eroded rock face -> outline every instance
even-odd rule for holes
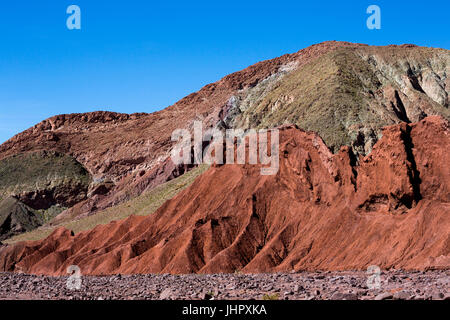
[[[300,270],[346,270],[365,269],[369,265],[379,265],[382,269],[397,268],[408,269],[449,268],[450,206],[450,170],[449,166],[450,126],[448,121],[440,117],[428,117],[418,123],[393,125],[384,129],[382,138],[374,147],[371,154],[356,162],[350,148],[345,146],[338,154],[333,154],[317,134],[289,126],[280,127],[280,168],[275,176],[261,176],[259,165],[225,165],[212,167],[187,188],[148,217],[132,217],[74,235],[68,230],[60,228],[43,241],[26,242],[0,248],[0,265],[3,271],[19,271],[63,276],[68,265],[78,265],[84,274],[147,273],[174,273],[264,272]]]
[[[260,62],[241,71],[229,75],[184,98],[175,104],[161,111],[150,114],[123,114],[108,112],[99,112],[55,116],[19,134],[0,146],[0,160],[23,152],[42,150],[51,150],[72,156],[92,174],[94,181],[109,181],[108,187],[90,194],[89,198],[74,205],[57,220],[90,214],[129,199],[190,169],[172,166],[168,160],[173,144],[170,138],[173,130],[183,128],[192,129],[193,120],[203,120],[204,127],[237,128],[272,127],[293,122],[303,129],[317,132],[334,152],[338,152],[341,146],[350,146],[354,154],[367,155],[381,136],[382,127],[403,121],[410,122],[418,121],[429,115],[440,115],[450,120],[448,105],[450,55],[448,50],[410,46],[371,47],[366,45],[330,41],[311,46],[295,53]]]
[[[12,197],[9,197],[0,202],[0,240],[4,240],[14,235],[29,231],[34,229],[41,225],[42,221],[33,209],[29,207],[23,203]],[[0,241],[0,246],[2,245]]]
[[[53,151],[49,151],[41,150],[41,151],[22,153],[0,160],[0,199],[10,197],[14,197],[33,209],[38,210],[46,210],[56,205],[63,207],[69,207],[87,198],[87,191],[91,180],[89,172],[78,162],[72,157]]]
[[[228,125],[247,128],[264,127],[268,128],[288,123],[294,123],[303,129],[317,132],[335,153],[343,146],[351,146],[354,154],[367,155],[381,136],[382,127],[401,122],[416,122],[430,115],[440,115],[450,121],[450,111],[448,107],[450,60],[450,54],[448,50],[409,46],[374,47],[370,46],[343,46],[321,55],[306,64],[283,70],[250,88],[241,91],[231,99],[225,110],[231,115],[223,118]]]

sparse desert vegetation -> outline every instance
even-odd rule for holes
[[[153,189],[133,199],[90,216],[85,217],[72,221],[53,226],[46,225],[30,232],[21,234],[4,241],[6,243],[13,243],[21,241],[38,240],[42,239],[48,236],[58,227],[64,227],[77,233],[83,231],[90,230],[98,225],[110,223],[109,222],[123,219],[131,215],[139,215],[143,216],[151,214],[165,202],[187,187],[201,174],[209,167],[206,165],[202,165],[179,177],[156,187]]]

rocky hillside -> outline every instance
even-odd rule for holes
[[[39,151],[41,152],[34,152],[19,154],[0,160],[0,199],[6,197],[12,196],[19,199],[34,209],[48,209],[56,205],[64,207],[70,207],[86,198],[91,180],[90,176],[86,169],[72,157],[55,152]]]
[[[337,151],[341,146],[350,145],[356,154],[367,155],[374,144],[381,136],[382,127],[403,121],[408,122],[416,122],[429,115],[441,115],[450,120],[449,100],[450,84],[450,55],[448,51],[410,46],[401,47],[342,47],[322,55],[310,63],[287,74],[283,77],[269,78],[254,87],[239,94],[233,100],[231,109],[237,114],[228,121],[230,126],[250,128],[261,127],[272,127],[286,123],[294,123],[302,128],[317,132],[332,150]]]
[[[143,273],[178,273],[263,272],[302,270],[347,270],[364,269],[374,264],[384,269],[394,268],[411,269],[450,268],[450,171],[449,167],[450,123],[441,117],[433,116],[411,124],[404,123],[387,127],[383,131],[383,137],[375,144],[371,153],[356,163],[350,147],[344,147],[334,155],[317,134],[290,126],[280,127],[280,169],[276,175],[262,177],[259,165],[215,165],[203,174],[188,188],[164,204],[153,214],[147,217],[134,216],[74,235],[70,230],[60,228],[44,240],[2,247],[0,251],[0,265],[3,271],[64,275],[69,265],[78,265],[84,274]]]
[[[87,197],[69,205],[67,209],[56,218],[58,222],[92,214],[131,199],[156,186],[181,175],[193,166],[175,166],[168,158],[173,144],[170,138],[173,131],[180,128],[192,128],[192,120],[201,119],[207,127],[234,128],[271,127],[288,123],[295,123],[302,129],[316,131],[335,154],[342,146],[349,146],[355,155],[367,156],[382,134],[382,127],[402,122],[415,122],[431,115],[439,115],[449,120],[450,56],[449,50],[419,47],[411,45],[378,47],[342,42],[326,42],[271,60],[260,62],[241,71],[231,74],[216,82],[208,85],[164,110],[150,114],[120,114],[108,112],[97,112],[85,114],[59,115],[46,120],[12,138],[0,146],[0,160],[24,153],[47,151],[56,152],[73,158],[84,167],[92,178]]]
[[[0,160],[0,241],[20,233],[32,230],[40,225],[49,221],[64,210],[88,198],[88,189],[91,182],[90,176],[86,169],[72,157],[55,152],[37,151],[38,152],[20,153]]]
[[[8,197],[1,201],[0,202],[0,240],[6,239],[14,235],[18,234],[35,229],[41,224],[43,219],[34,210],[13,197]]]

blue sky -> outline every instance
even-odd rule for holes
[[[2,1],[0,9],[0,143],[54,114],[107,110],[121,112],[152,112],[167,107],[188,94],[226,75],[260,61],[297,51],[312,44],[328,40],[340,40],[378,45],[413,43],[420,45],[450,49],[449,23],[450,1],[310,1],[306,3],[299,1],[161,1],[44,0]],[[74,3],[81,8],[82,30],[68,30],[66,26],[66,8]],[[381,9],[381,30],[369,30],[366,26],[366,7],[376,3]]]

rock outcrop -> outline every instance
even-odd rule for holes
[[[315,132],[306,132],[293,126],[280,127],[280,168],[275,176],[261,176],[259,165],[215,165],[203,174],[188,188],[167,202],[149,217],[133,216],[74,235],[71,231],[61,228],[42,241],[24,242],[0,248],[0,270],[53,275],[64,275],[69,265],[78,265],[84,274],[145,273],[179,273],[264,272],[302,270],[347,270],[364,269],[373,264],[383,269],[448,269],[450,265],[450,162],[450,123],[439,116],[432,116],[415,123],[401,123],[383,129],[383,137],[375,144],[371,153],[357,161],[350,147],[343,147],[334,155]]]
[[[89,198],[72,206],[59,217],[58,221],[96,212],[132,198],[153,187],[184,173],[192,167],[175,167],[168,158],[173,145],[170,134],[176,129],[184,128],[191,129],[194,120],[201,119],[206,127],[233,128],[272,127],[288,123],[297,124],[301,129],[316,131],[335,154],[343,146],[350,146],[356,155],[367,155],[381,136],[382,127],[402,122],[416,122],[429,115],[439,115],[450,120],[448,96],[450,85],[450,55],[449,50],[419,47],[410,45],[401,46],[373,47],[365,45],[331,41],[311,46],[298,52],[258,63],[206,86],[164,110],[150,114],[123,114],[108,112],[98,112],[83,114],[59,115],[46,120],[12,138],[0,146],[0,160],[20,153],[44,150],[55,151],[73,157],[86,168],[93,178],[94,187],[106,183],[103,191],[89,193]]]
[[[72,157],[52,151],[38,151],[19,154],[0,160],[0,199],[12,196],[20,200],[32,208],[38,210],[45,210],[56,205],[63,207],[70,207],[79,202],[86,199],[89,185],[91,181],[90,175],[84,167]]]
[[[9,197],[0,202],[0,240],[6,239],[14,235],[18,234],[35,229],[37,227],[42,224],[42,219],[38,216],[34,210],[23,203],[12,197]]]
[[[18,154],[0,160],[0,239],[3,240],[11,236],[31,230],[50,220],[64,210],[86,199],[91,179],[86,169],[72,157],[52,151],[37,151]]]

